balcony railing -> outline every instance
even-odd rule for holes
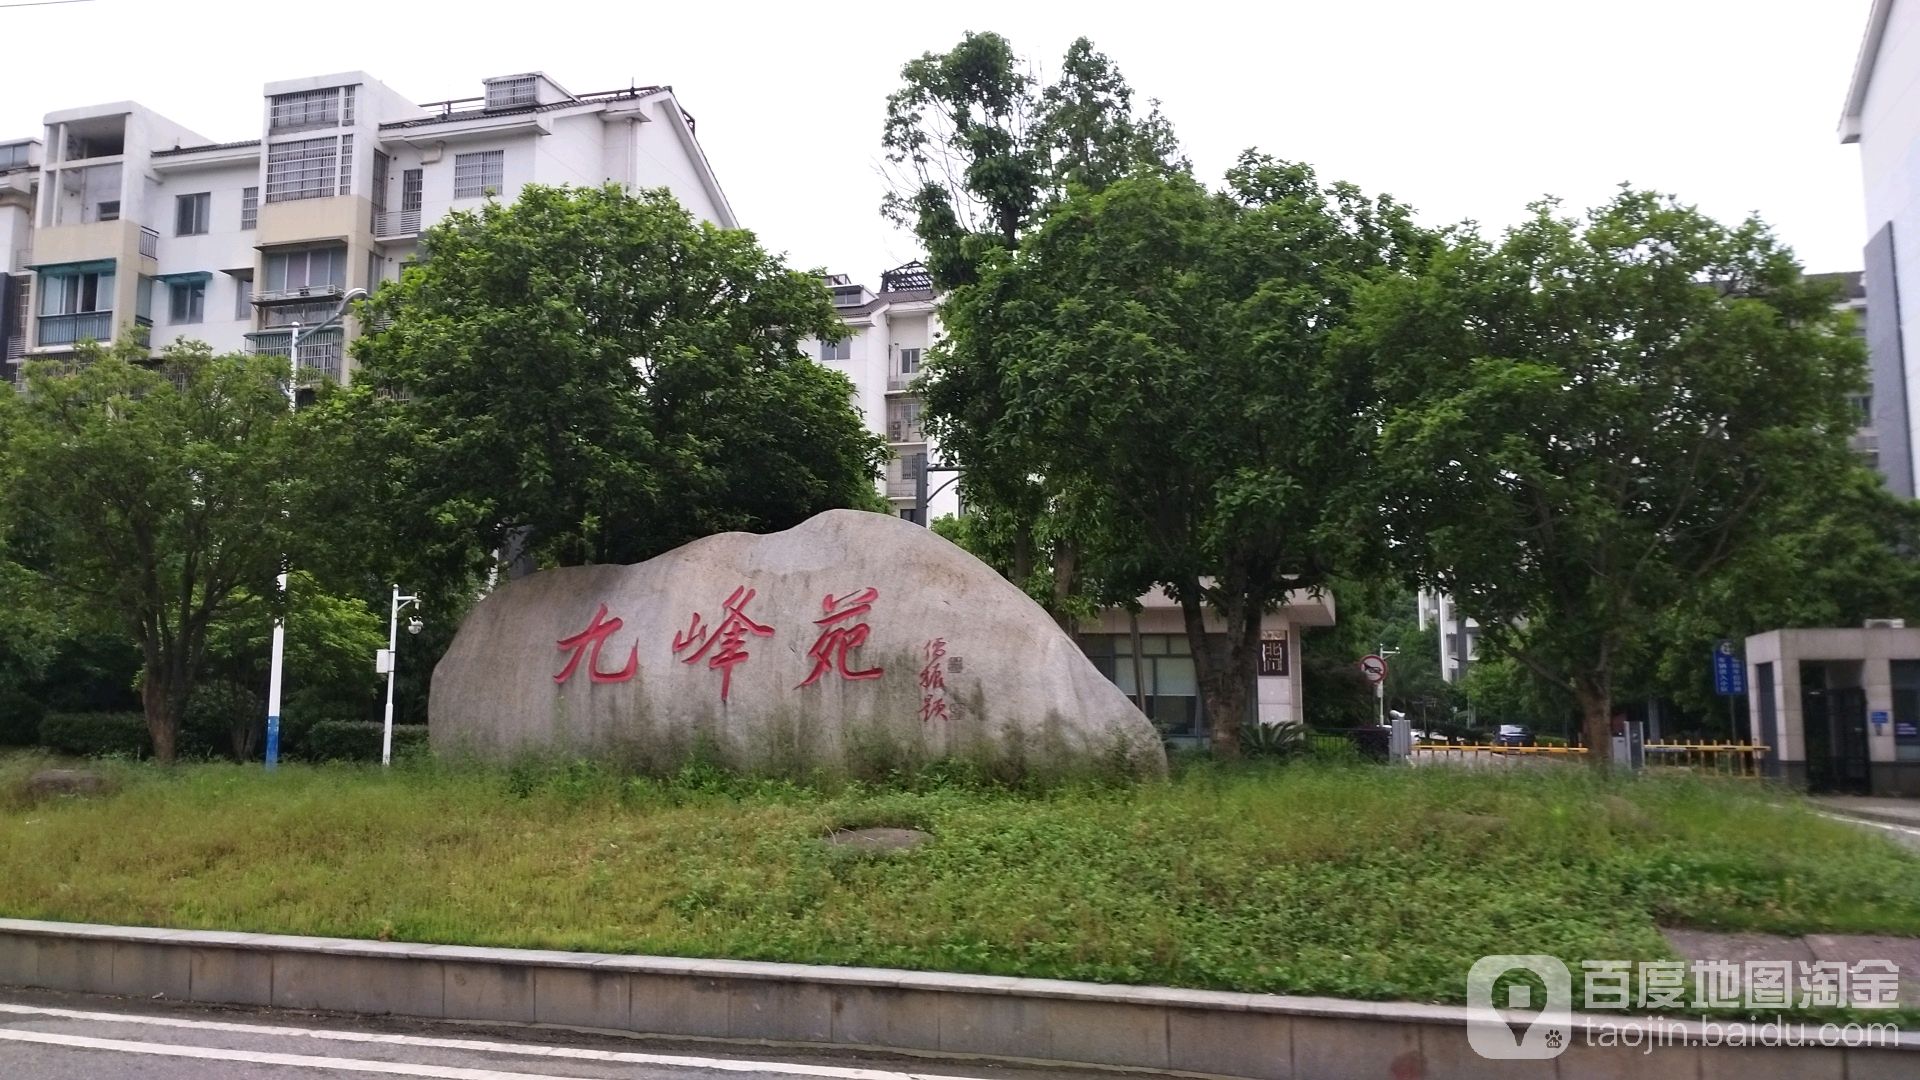
[[[343,285],[335,283],[319,284],[274,290],[256,290],[251,298],[255,304],[272,303],[299,300],[324,300],[330,298],[336,299],[344,295],[345,290]]]
[[[892,392],[902,392],[910,389],[914,379],[918,378],[918,373],[900,373],[896,372],[889,374],[887,381],[887,391]]]
[[[296,382],[302,384],[310,383],[321,377],[337,383],[341,378],[343,347],[342,336],[337,328],[329,328],[302,337]],[[259,355],[289,356],[291,351],[289,331],[268,331],[246,334],[250,352]]]
[[[919,421],[911,421],[889,420],[887,434],[889,442],[897,444],[918,444],[926,441],[923,429]]]
[[[376,238],[386,239],[417,235],[420,231],[422,214],[419,209],[382,212],[374,215],[373,231]]]
[[[105,341],[110,339],[113,326],[113,313],[109,311],[59,315],[43,315],[38,318],[36,343],[41,347],[69,345],[88,340]]]
[[[917,494],[917,482],[911,479],[902,480],[889,477],[886,481],[886,494],[888,498],[909,499],[915,498]]]
[[[140,230],[138,251],[142,257],[157,258],[157,250],[159,235],[156,230],[142,226]]]

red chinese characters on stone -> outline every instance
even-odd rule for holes
[[[950,720],[946,697],[946,691],[942,661],[946,654],[946,642],[944,638],[936,638],[925,643],[923,650],[926,662],[919,674],[919,684],[923,692],[919,719],[924,723],[937,719]]]
[[[724,703],[729,697],[731,669],[751,656],[742,646],[746,634],[770,638],[774,633],[773,628],[755,622],[744,610],[757,591],[742,586],[735,589],[723,606],[725,615],[716,627],[703,626],[701,615],[696,610],[686,633],[675,633],[672,645],[674,656],[697,645],[689,656],[682,657],[682,663],[693,664],[706,657],[708,669],[721,671],[721,699]]]
[[[607,618],[607,607],[602,603],[586,629],[575,635],[556,640],[556,647],[563,651],[571,650],[572,654],[560,672],[554,676],[554,682],[563,684],[571,678],[584,656],[589,658],[588,673],[592,683],[624,682],[631,679],[637,670],[637,643],[631,648],[628,660],[622,669],[612,672],[602,671],[600,667],[600,653],[608,637],[619,630],[624,622],[619,618]]]
[[[849,652],[865,643],[871,632],[866,622],[854,622],[867,614],[878,596],[877,588],[868,587],[859,592],[837,598],[831,594],[824,596],[821,607],[826,616],[814,622],[823,629],[808,654],[814,665],[811,672],[795,689],[812,685],[824,674],[834,670],[844,679],[856,681],[880,678],[884,670],[878,667],[856,670],[849,668]]]

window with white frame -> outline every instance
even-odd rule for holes
[[[269,131],[275,133],[322,127],[332,127],[341,125],[342,88],[331,87],[322,89],[275,95],[270,98],[270,114]],[[351,122],[351,88],[347,88],[347,122]]]
[[[838,341],[821,341],[820,358],[823,361],[849,360],[850,356],[851,338],[844,338]]]
[[[234,320],[250,320],[253,316],[252,300],[253,296],[253,285],[251,277],[235,277],[235,303],[233,316]]]
[[[210,227],[210,193],[180,194],[176,199],[176,235],[181,236],[208,234]]]
[[[269,145],[266,181],[266,202],[271,203],[333,196],[336,191],[338,162],[341,140],[330,135],[322,138],[290,141]]]
[[[106,311],[111,311],[114,303],[115,275],[113,271],[72,273],[42,272],[40,279],[40,297],[39,316],[44,317]]]
[[[265,272],[262,290],[267,293],[276,293],[326,287],[343,288],[345,280],[347,249],[342,246],[321,247],[269,252],[264,263]]]
[[[0,146],[0,171],[14,170],[27,167],[30,163],[30,143],[17,143],[12,145]]]
[[[901,348],[900,353],[900,374],[916,374],[920,368],[923,349],[918,348]]]
[[[496,109],[523,106],[536,104],[536,76],[527,76],[494,80],[487,83],[485,108]]]
[[[255,186],[250,186],[243,189],[241,203],[241,213],[240,228],[244,230],[256,228],[257,223],[259,200],[259,188]]]
[[[339,175],[338,194],[343,196],[351,193],[353,142],[351,136],[341,136],[339,150]]]
[[[455,155],[454,170],[454,198],[469,198],[498,194],[502,186],[504,166],[504,150],[490,150]]]
[[[202,279],[188,281],[177,281],[169,284],[169,321],[175,325],[203,323],[205,315],[206,281]]]

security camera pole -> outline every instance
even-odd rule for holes
[[[402,595],[397,584],[392,588],[388,647],[376,655],[376,670],[387,674],[382,745],[382,767],[390,765],[394,719],[394,692],[397,667],[397,638],[399,613],[407,606],[417,604],[420,598],[416,595]],[[421,627],[420,619],[410,619],[409,632],[417,634]]]

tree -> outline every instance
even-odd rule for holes
[[[1053,209],[1015,257],[988,260],[977,283],[956,289],[950,304],[964,316],[947,346],[959,366],[986,362],[972,353],[990,343],[1006,363],[1007,425],[1032,454],[1028,468],[1090,509],[1107,589],[1128,596],[1158,584],[1181,605],[1218,754],[1232,756],[1256,674],[1262,617],[1294,591],[1323,588],[1356,546],[1345,519],[1367,456],[1370,374],[1331,350],[1332,333],[1346,321],[1351,291],[1375,268],[1400,264],[1428,241],[1402,206],[1384,197],[1370,200],[1349,185],[1320,186],[1310,168],[1247,153],[1217,195],[1185,176],[1137,173],[1098,193],[1079,191]],[[1208,616],[1217,616],[1225,633],[1208,634]]]
[[[325,436],[353,449],[370,490],[343,492],[346,502],[388,508],[391,537],[425,554],[438,581],[484,572],[488,554],[521,542],[540,563],[634,562],[714,531],[784,529],[828,508],[866,505],[885,449],[851,406],[851,384],[803,355],[802,340],[845,335],[819,277],[789,269],[746,232],[698,225],[664,190],[633,194],[613,185],[589,190],[527,186],[514,204],[452,215],[424,235],[427,257],[367,303],[374,329],[356,344],[363,369],[354,389],[323,401]]]
[[[1483,643],[1569,691],[1579,704],[1587,745],[1607,746],[1616,687],[1645,657],[1648,626],[1722,568],[1751,550],[1766,511],[1844,456],[1853,421],[1843,396],[1861,383],[1861,352],[1822,290],[1803,281],[1791,255],[1756,218],[1728,228],[1670,197],[1627,190],[1580,221],[1563,217],[1549,201],[1496,245],[1464,235],[1409,273],[1384,278],[1363,294],[1353,354],[1378,365],[1382,395],[1378,501],[1395,550],[1412,576],[1453,596],[1483,627]]]
[[[1124,76],[1084,37],[1069,46],[1058,79],[1041,91],[1005,37],[994,33],[968,34],[947,53],[927,53],[903,67],[901,88],[888,98],[883,144],[897,172],[882,208],[889,220],[912,229],[927,251],[929,268],[940,287],[950,290],[977,280],[983,262],[1016,250],[1025,232],[1073,189],[1096,191],[1137,170],[1165,175],[1186,172],[1170,127],[1155,105],[1139,116]],[[963,467],[963,491],[969,505],[996,507],[1012,524],[1008,576],[1041,599],[1070,630],[1074,611],[1086,608],[1085,500],[1059,489],[1030,467],[1036,453],[1005,420],[1009,403],[1005,377],[1008,341],[996,335],[991,292],[950,297],[941,313],[952,343],[967,338],[965,348],[934,347],[923,383],[926,427],[949,461]]]
[[[208,630],[242,588],[272,581],[284,554],[301,546],[286,510],[290,487],[322,464],[302,446],[285,396],[286,362],[269,356],[215,355],[200,343],[171,346],[155,367],[144,366],[145,344],[127,339],[108,351],[86,344],[73,365],[44,362],[27,365],[27,394],[0,393],[0,471],[6,479],[1,516],[35,536],[41,558],[33,569],[90,616],[110,617],[139,647],[144,664],[140,693],[156,759],[173,760],[182,712],[206,658]]]

